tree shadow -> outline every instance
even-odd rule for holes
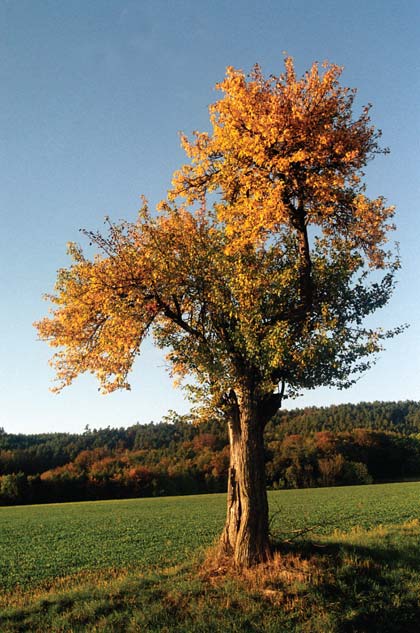
[[[320,608],[330,613],[330,631],[336,633],[420,633],[420,538],[401,540],[398,544],[389,542],[385,535],[384,540],[367,545],[347,543],[341,541],[335,542],[332,536],[329,541],[317,543],[308,540],[289,543],[277,543],[274,548],[275,555],[285,559],[289,558],[304,561],[309,572],[304,588],[307,608],[311,611]],[[317,631],[323,629],[313,628]]]

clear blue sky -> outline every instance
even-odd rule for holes
[[[104,217],[134,219],[143,193],[153,204],[165,195],[173,171],[185,160],[178,139],[178,130],[207,129],[207,106],[217,97],[212,86],[223,77],[227,64],[248,70],[258,61],[266,73],[279,73],[284,51],[293,56],[301,73],[315,60],[329,60],[344,66],[343,83],[359,88],[358,105],[373,102],[372,121],[383,130],[383,143],[393,151],[388,157],[378,157],[368,169],[368,194],[385,196],[397,206],[398,234],[403,265],[394,299],[374,320],[388,327],[409,321],[411,328],[389,344],[374,368],[349,391],[315,390],[287,406],[369,400],[420,399],[420,212],[419,203],[420,3],[416,0],[258,0],[126,0],[0,0],[0,201],[1,304],[0,424],[9,432],[81,431],[87,423],[92,427],[120,426],[160,419],[170,408],[184,413],[188,407],[165,374],[163,357],[147,343],[132,375],[132,391],[101,397],[93,378],[83,377],[59,396],[49,393],[53,373],[48,366],[49,348],[38,340],[31,323],[45,314],[48,305],[40,297],[53,288],[56,270],[68,263],[64,250],[68,240],[79,240],[79,227],[100,228]]]

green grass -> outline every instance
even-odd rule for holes
[[[225,510],[225,496],[221,495],[31,506],[0,509],[0,633],[32,631],[139,631],[143,632],[290,631],[314,633],[418,632],[420,617],[420,482],[374,486],[271,492],[269,497],[272,514],[272,530],[281,540],[281,562],[248,577],[200,575],[198,571],[203,550],[212,543],[222,528]],[[296,539],[299,530],[310,530]]]
[[[130,500],[41,505],[0,508],[0,589],[11,589],[16,583],[29,587],[38,581],[86,570],[135,566],[144,569],[168,566],[181,562],[199,547],[210,543],[221,528],[224,510],[224,499],[220,496],[196,496]]]

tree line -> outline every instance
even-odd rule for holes
[[[0,504],[34,503],[221,492],[226,489],[229,463],[229,449],[226,427],[215,420],[196,425],[189,417],[173,414],[158,424],[134,425],[128,428],[86,429],[83,434],[54,433],[31,435],[0,433]],[[279,412],[266,427],[265,460],[268,486],[275,489],[358,484],[420,477],[420,403],[406,401],[351,404],[319,408],[313,407]]]
[[[388,402],[379,401],[371,402],[362,402],[355,404],[350,403],[323,407],[314,407],[298,408],[291,410],[279,410],[271,423],[267,425],[266,434],[270,435],[272,426],[275,437],[281,437],[295,433],[306,434],[324,430],[330,430],[334,432],[341,432],[353,430],[357,428],[363,428],[374,430],[392,431],[406,435],[420,433],[420,402],[408,401]]]

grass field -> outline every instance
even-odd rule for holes
[[[280,543],[279,563],[246,578],[198,573],[204,550],[213,542],[222,528],[225,510],[225,495],[216,495],[0,508],[0,631],[161,631],[297,631],[320,632],[418,631],[420,618],[420,482],[371,486],[270,492],[269,497],[272,519],[272,532]]]

